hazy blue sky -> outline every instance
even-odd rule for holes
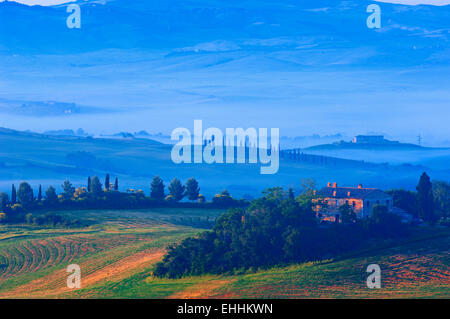
[[[124,14],[119,9],[128,10],[131,0],[114,1],[116,10],[110,11],[107,6],[93,6],[83,20],[82,30],[69,30],[64,20],[66,13],[63,7],[42,9],[39,16],[33,17],[30,13],[36,8],[11,6],[2,17],[6,26],[0,34],[0,98],[6,106],[0,118],[0,127],[38,131],[82,128],[91,133],[108,134],[124,131],[146,130],[152,133],[162,132],[167,135],[176,127],[191,127],[194,119],[202,119],[207,127],[279,127],[283,136],[342,133],[347,136],[375,133],[414,143],[420,133],[425,143],[447,141],[449,136],[450,100],[450,28],[448,19],[450,7],[432,7],[422,10],[385,4],[383,25],[380,30],[367,29],[365,5],[373,1],[336,1],[337,7],[327,8],[329,1],[301,2],[295,7],[285,6],[293,0],[268,1],[272,6],[262,6],[260,0],[234,1],[236,8],[225,7],[220,10],[193,10],[182,0],[176,1],[178,15],[174,18],[172,8],[162,1],[137,1],[134,10],[141,10],[142,18]],[[102,108],[108,111],[99,113],[84,111],[77,114],[57,116],[43,110],[36,117],[21,106],[36,101],[55,101]],[[206,0],[197,2],[200,9],[213,1]]]

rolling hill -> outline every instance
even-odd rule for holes
[[[408,6],[382,3],[385,32],[365,34],[366,7],[373,1],[336,1],[322,0],[314,2],[287,0],[262,3],[254,0],[221,2],[212,0],[173,1],[169,4],[153,1],[137,0],[133,1],[117,0],[100,3],[96,1],[77,1],[83,12],[83,27],[75,33],[66,27],[66,5],[47,7],[35,6],[31,7],[13,2],[0,2],[0,18],[4,30],[15,29],[15,33],[1,32],[0,47],[6,51],[43,53],[74,53],[112,48],[131,49],[142,48],[147,50],[177,48],[172,54],[184,55],[251,50],[256,51],[279,51],[303,46],[309,56],[306,65],[321,62],[333,63],[346,60],[345,55],[358,64],[380,62],[375,52],[380,51],[390,58],[382,60],[390,64],[408,64],[430,58],[437,62],[445,57],[433,54],[431,48],[439,44],[441,53],[446,49],[449,35],[445,30],[448,25],[446,21],[450,7]],[[422,50],[410,51],[410,36],[418,34],[421,41],[414,44]],[[334,48],[330,53],[321,58],[320,50]],[[429,30],[440,30],[430,37]],[[269,37],[272,41],[264,41],[260,39]],[[279,63],[290,63],[287,56],[287,60]],[[424,20],[424,11],[428,18]],[[298,63],[301,59],[293,58]]]
[[[423,147],[416,144],[405,143],[385,144],[357,144],[356,143],[338,143],[318,145],[306,148],[302,150],[307,153],[324,156],[333,156],[352,160],[373,162],[378,163],[383,163],[388,162],[392,164],[398,164],[407,163],[429,167],[440,170],[445,170],[449,168],[447,164],[450,159],[450,148],[427,147]]]
[[[182,216],[186,218],[195,217],[216,216],[222,212],[208,210],[153,209],[134,211],[73,211],[59,212],[78,218],[96,220],[95,224],[88,227],[72,229],[45,228],[29,225],[0,225],[0,298],[223,298],[448,298],[450,293],[449,245],[450,235],[448,229],[422,228],[415,231],[414,235],[399,242],[388,241],[376,247],[370,247],[330,260],[257,270],[239,274],[194,276],[180,279],[161,279],[152,277],[152,271],[156,262],[161,260],[167,246],[199,232],[201,230],[171,223]],[[81,289],[71,290],[66,287],[66,266],[75,263],[82,268]],[[373,262],[381,266],[382,289],[368,289],[366,285],[367,274],[366,267]]]
[[[34,118],[5,112],[0,125],[22,130],[50,130],[83,128],[95,134],[145,130],[167,134],[175,127],[190,125],[198,115],[215,127],[280,127],[282,135],[307,135],[313,132],[323,135],[364,133],[368,130],[383,131],[410,139],[420,133],[443,141],[447,132],[448,70],[449,32],[448,18],[450,6],[410,6],[382,3],[382,28],[378,30],[368,29],[366,7],[372,1],[293,1],[221,1],[209,0],[171,1],[170,5],[148,0],[79,1],[82,12],[82,26],[79,30],[66,28],[66,6],[31,7],[11,2],[0,2],[0,49],[1,97],[10,100],[57,101],[126,111],[110,115],[104,114]]]
[[[421,173],[424,169],[435,179],[449,179],[449,172],[445,170],[421,165],[391,165],[387,164],[392,154],[386,153],[382,164],[358,160],[340,160],[339,157],[309,156],[302,160],[295,160],[281,155],[279,172],[274,175],[260,175],[260,164],[173,164],[170,155],[172,146],[164,144],[145,138],[100,138],[73,136],[49,135],[4,129],[0,129],[0,190],[9,192],[12,183],[19,183],[26,180],[36,189],[40,183],[44,187],[52,185],[58,188],[67,177],[76,185],[85,185],[88,176],[98,175],[102,179],[108,173],[119,177],[121,191],[128,188],[143,189],[147,194],[151,179],[156,175],[161,176],[167,185],[175,177],[184,181],[191,177],[198,179],[203,194],[210,198],[223,189],[227,189],[238,198],[245,195],[256,196],[265,188],[275,186],[292,187],[298,191],[303,178],[315,178],[319,187],[330,181],[336,181],[343,185],[357,185],[361,183],[368,186],[387,188],[401,187],[414,188]]]

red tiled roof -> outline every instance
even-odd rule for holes
[[[377,194],[384,195],[388,195],[381,190],[374,188],[366,188],[344,187],[325,187],[318,191],[316,195],[323,197],[346,198],[356,198],[361,199],[366,198],[369,194],[372,195]]]

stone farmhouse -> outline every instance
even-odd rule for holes
[[[350,205],[358,218],[362,218],[370,216],[374,205],[383,205],[387,207],[388,211],[392,213],[393,209],[393,197],[390,195],[376,188],[364,188],[361,184],[356,187],[338,187],[336,183],[328,183],[327,187],[326,187],[314,192],[316,197],[313,200],[313,209],[320,220],[339,222],[340,218],[339,207],[345,204]]]

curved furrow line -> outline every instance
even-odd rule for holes
[[[1,250],[0,253],[0,279],[4,276],[7,270],[9,265],[9,261],[8,258],[7,258],[4,250]]]
[[[6,261],[8,265],[5,269],[3,278],[4,277],[5,278],[9,277],[9,275],[14,267],[14,261],[13,256],[12,256],[10,251],[10,247],[7,247],[9,248],[5,249],[4,254]]]
[[[46,251],[43,245],[42,246],[39,242],[35,242],[35,244],[36,250],[32,252],[34,252],[39,261],[38,266],[37,264],[37,269],[40,269],[44,267],[46,263],[47,258]]]
[[[44,259],[42,268],[47,268],[51,266],[51,259],[52,255],[51,246],[50,248],[47,241],[43,242],[41,242],[41,246],[44,252]]]
[[[47,242],[45,246],[44,246],[49,252],[49,257],[47,261],[46,266],[47,267],[51,266],[56,265],[57,254],[57,250],[55,245],[53,241],[49,240],[47,240]]]
[[[12,254],[11,254],[13,261],[14,267],[11,269],[10,274],[14,274],[18,273],[22,265],[23,260],[23,256],[16,246],[13,246],[12,249]]]
[[[69,261],[73,261],[75,258],[80,256],[80,245],[76,243],[74,244],[73,245],[73,251],[71,255],[69,257]]]
[[[27,241],[24,245],[24,247],[27,251],[27,255],[29,255],[31,260],[30,265],[29,263],[29,268],[31,271],[36,269],[37,265],[39,261],[33,253],[34,249],[34,247],[30,244],[32,243]]]
[[[30,265],[32,264],[33,260],[32,256],[26,246],[27,241],[23,245],[19,246],[18,250],[19,250],[24,257],[24,259],[20,269],[18,272],[18,274],[29,271],[30,269]]]
[[[64,243],[64,252],[63,259],[62,257],[61,263],[65,263],[69,261],[69,259],[72,254],[73,249],[72,248],[72,242],[73,241],[69,240],[68,241]]]
[[[53,241],[53,240],[51,241],[55,243],[54,244],[57,250],[57,257],[55,261],[56,264],[60,264],[62,261],[66,252],[65,250],[65,246],[64,244],[65,240],[57,241]]]

